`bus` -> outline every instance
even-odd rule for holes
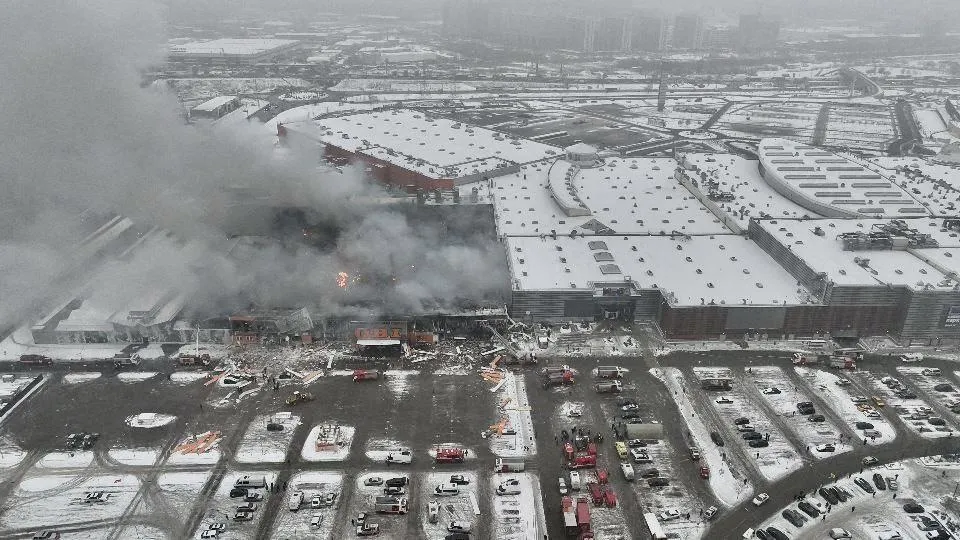
[[[667,537],[654,513],[645,513],[643,516],[647,529],[650,533],[649,538],[652,540],[666,540]]]

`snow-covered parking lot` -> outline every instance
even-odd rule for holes
[[[882,382],[880,377],[873,373],[866,371],[859,371],[850,374],[851,379],[859,380],[865,386],[872,387],[878,397],[882,397],[886,405],[895,409],[905,425],[917,433],[924,437],[930,438],[947,437],[953,432],[953,428],[948,425],[940,426],[929,424],[929,418],[921,417],[925,415],[924,411],[929,409],[929,404],[919,397],[913,398],[901,398],[889,387]],[[933,414],[926,414],[926,416],[933,416]]]
[[[228,524],[227,529],[218,537],[221,539],[234,540],[243,540],[254,536],[260,522],[264,517],[262,507],[266,499],[273,496],[284,496],[280,494],[270,494],[269,489],[259,488],[249,489],[248,493],[262,496],[263,500],[247,503],[244,497],[230,497],[230,492],[235,486],[237,481],[243,477],[248,477],[255,480],[262,480],[269,487],[276,479],[276,473],[270,472],[244,470],[246,471],[230,471],[225,474],[216,492],[207,505],[205,516],[212,522],[218,522]],[[255,511],[248,513],[242,519],[238,519],[238,507],[246,504],[255,505]],[[199,534],[208,522],[206,519],[196,533]]]
[[[343,478],[339,472],[321,472],[309,471],[299,473],[291,478],[285,491],[273,496],[285,497],[284,503],[278,510],[274,521],[273,538],[313,538],[328,540],[332,538],[340,498]],[[332,506],[312,504],[314,497],[322,497],[332,492],[337,495]],[[303,492],[303,502],[297,510],[291,510],[289,503],[296,491]],[[314,524],[316,516],[320,516],[319,524]]]
[[[820,391],[822,397],[840,417],[852,427],[856,428],[857,422],[869,422],[880,436],[871,439],[874,444],[883,444],[891,442],[896,438],[896,429],[883,418],[868,419],[852,400],[852,396],[847,390],[848,386],[841,386],[837,384],[848,380],[836,374],[817,369],[805,367],[796,367],[795,369],[800,376],[809,382],[812,387]]]
[[[753,383],[740,376],[734,376],[731,390],[724,393],[710,393],[708,397],[712,405],[726,424],[727,430],[736,435],[730,443],[741,445],[749,456],[756,457],[759,472],[767,479],[772,481],[781,478],[802,467],[802,459],[776,424],[764,413],[759,405],[753,402],[754,397],[749,395],[744,385]],[[765,436],[769,434],[769,446],[764,448],[749,447],[749,441],[743,440],[734,425],[734,420],[746,416],[757,432]],[[722,395],[729,397],[733,403],[726,404],[716,403]]]
[[[250,423],[237,452],[235,458],[238,462],[247,463],[279,463],[284,461],[295,431],[300,423],[299,417],[288,413],[277,413],[272,415],[260,415]],[[268,424],[276,424],[282,426],[283,430],[273,431],[268,429]]]
[[[478,486],[477,475],[471,472],[434,472],[426,475],[420,483],[420,498],[413,503],[418,505],[423,538],[435,540],[442,540],[448,533],[448,526],[452,521],[469,523],[472,529],[476,527],[479,516],[479,503],[477,490]],[[438,496],[435,491],[440,484],[450,484],[452,474],[461,475],[466,482],[458,485],[459,493],[454,495]],[[430,503],[437,504],[436,523],[431,523]]]
[[[0,528],[7,529],[62,527],[74,523],[92,522],[119,518],[133,500],[140,486],[137,476],[122,474],[92,476],[88,478],[70,474],[35,475],[24,479],[5,502],[4,511],[0,520]]]
[[[349,516],[355,516],[362,512],[374,516],[367,522],[379,524],[381,537],[396,539],[412,538],[417,536],[410,529],[410,524],[406,514],[376,514],[376,498],[384,495],[385,481],[395,478],[407,479],[401,493],[395,497],[407,501],[409,512],[418,501],[411,499],[410,493],[415,489],[416,478],[411,477],[409,473],[393,470],[379,470],[367,472],[356,477],[353,495],[347,507]],[[349,525],[343,524],[344,528],[349,530]],[[419,511],[426,511],[425,507]]]
[[[532,473],[510,473],[491,476],[490,487],[493,499],[493,528],[495,532],[493,537],[499,540],[525,540],[543,538],[545,522],[539,479]],[[520,494],[496,495],[496,488],[502,484],[510,481],[515,481]]]
[[[841,442],[841,431],[827,417],[821,422],[810,421],[814,415],[803,415],[798,412],[797,403],[810,401],[809,396],[790,382],[783,371],[778,367],[752,367],[752,376],[760,394],[783,419],[783,422],[789,426],[807,446],[808,454],[817,459],[823,459],[852,450],[852,446],[847,442]],[[834,452],[819,452],[813,447],[828,443],[833,444]],[[780,393],[770,393],[774,387]],[[822,415],[821,411],[816,412]]]

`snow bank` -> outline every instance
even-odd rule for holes
[[[122,372],[116,375],[120,381],[127,383],[133,383],[145,381],[157,375],[158,373],[154,371],[132,371],[128,372]]]
[[[148,346],[135,352],[133,357],[148,360],[154,360],[167,357],[162,348],[161,344],[157,343],[150,343]]]
[[[321,424],[313,427],[307,437],[301,452],[301,457],[306,461],[314,462],[337,461],[344,461],[349,456],[355,431],[355,427],[342,425],[336,426],[339,430],[339,434],[335,436],[336,444],[328,449],[322,450],[318,450],[316,444],[318,434],[323,430],[331,428],[329,424]]]
[[[156,462],[159,456],[159,449],[155,448],[135,448],[131,449],[123,448],[111,448],[108,452],[108,456],[112,459],[125,465],[138,466],[151,466]]]
[[[687,384],[678,368],[656,368],[649,370],[653,375],[665,383],[668,389],[672,394],[689,432],[698,443],[701,453],[701,457],[711,469],[709,484],[714,494],[721,503],[727,506],[734,506],[752,496],[754,489],[752,485],[742,482],[746,474],[733,468],[729,462],[723,459],[719,448],[710,442],[710,430],[703,424],[702,416],[693,416],[697,408],[691,403],[686,391]]]
[[[261,415],[255,418],[250,424],[235,455],[236,461],[244,463],[280,463],[285,461],[288,449],[292,441],[296,427],[300,425],[300,417],[295,415],[276,414],[274,415]],[[271,422],[284,425],[283,431],[268,431],[265,426]]]
[[[150,429],[164,426],[174,421],[177,416],[157,413],[138,413],[140,414],[128,416],[124,421],[129,427]]]
[[[64,452],[57,451],[48,453],[38,461],[37,468],[83,468],[87,467],[92,463],[94,455],[92,451],[86,451]]]
[[[64,375],[62,379],[65,384],[74,384],[91,381],[101,377],[103,373],[97,372],[77,372]]]
[[[211,372],[201,371],[180,371],[174,372],[170,375],[170,381],[180,385],[186,385],[201,380],[209,378]]]
[[[410,449],[408,444],[396,440],[388,439],[373,439],[368,441],[367,448],[365,455],[374,462],[385,463],[387,455],[400,449]]]

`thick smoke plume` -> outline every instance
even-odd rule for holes
[[[146,246],[126,265],[110,265],[94,282],[108,281],[110,294],[97,296],[105,309],[122,309],[130,299],[172,287],[189,295],[192,307],[214,314],[242,306],[305,306],[334,314],[358,305],[405,313],[443,308],[445,302],[497,298],[506,282],[502,250],[494,241],[460,242],[444,238],[436,227],[411,223],[400,213],[359,203],[373,190],[356,170],[342,174],[318,172],[316,148],[277,157],[270,133],[261,125],[215,131],[183,123],[181,104],[155,87],[142,88],[142,68],[164,61],[163,9],[149,2],[118,0],[14,2],[6,5],[0,25],[0,108],[5,114],[0,145],[0,329],[28,317],[56,297],[66,295],[86,280],[89,267],[78,266],[75,253],[89,215],[115,213],[130,217],[142,231],[155,226],[173,232],[182,245]],[[232,223],[256,219],[226,188],[253,187],[269,192],[271,200],[304,206],[340,231],[335,249],[324,252],[296,243],[265,242],[237,247],[227,254]],[[345,291],[336,285],[338,271],[385,277],[392,285],[355,278]]]

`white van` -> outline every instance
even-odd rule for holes
[[[410,464],[412,461],[412,451],[408,449],[398,449],[388,453],[386,459],[386,463]]]
[[[303,502],[304,498],[303,492],[298,490],[293,492],[288,502],[288,509],[291,511],[298,511]]]
[[[451,496],[458,495],[460,492],[459,486],[455,484],[443,483],[436,486],[434,494],[437,496]]]
[[[579,491],[581,488],[581,477],[579,471],[570,471],[570,489]]]
[[[235,485],[236,488],[261,489],[266,487],[267,484],[264,476],[253,476],[245,475],[236,480]]]
[[[743,533],[742,538],[747,539],[753,539],[755,536],[755,531],[753,528],[749,528]]]

